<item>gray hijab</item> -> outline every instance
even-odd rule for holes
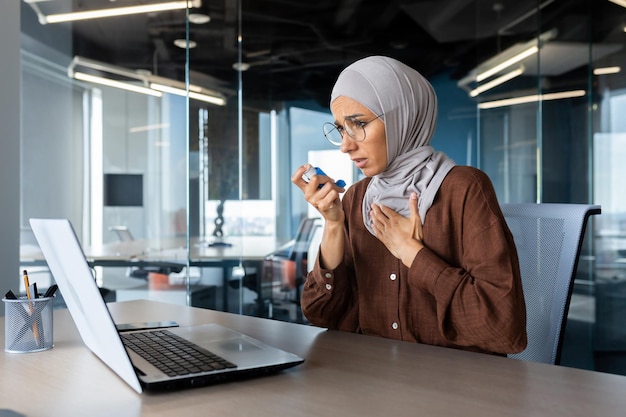
[[[369,231],[373,234],[369,212],[373,203],[379,203],[389,207],[406,217],[410,215],[408,200],[411,193],[417,192],[419,199],[418,210],[423,223],[439,188],[447,173],[455,166],[454,162],[443,153],[434,151],[430,144],[435,129],[437,114],[437,99],[431,84],[416,71],[395,59],[381,56],[372,56],[355,62],[342,71],[332,90],[331,103],[339,96],[349,97],[365,106],[376,115],[381,115],[385,125],[387,153],[387,167],[383,172],[373,177],[369,184],[364,197],[362,208],[364,222]]]

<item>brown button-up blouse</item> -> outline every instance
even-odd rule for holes
[[[423,241],[426,247],[419,252],[409,269],[391,254],[382,243],[364,228],[361,206],[369,178],[362,180],[348,189],[342,202],[346,215],[345,226],[346,242],[343,262],[334,270],[322,269],[318,258],[306,281],[301,298],[302,311],[312,324],[328,328],[482,352],[501,354],[521,352],[526,346],[526,315],[517,255],[512,236],[504,220],[491,182],[483,172],[471,167],[457,166],[448,173],[423,223]]]

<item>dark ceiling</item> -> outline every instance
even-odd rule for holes
[[[386,54],[400,59],[429,77],[447,70],[453,79],[459,79],[479,63],[516,42],[527,41],[548,28],[560,27],[560,39],[589,41],[589,36],[603,38],[608,29],[612,4],[607,1],[565,0],[384,0],[241,0],[241,11],[238,0],[204,0],[201,9],[189,12],[209,14],[211,21],[204,24],[189,24],[190,39],[199,45],[189,52],[191,74],[197,81],[232,94],[236,93],[238,76],[232,65],[238,61],[238,32],[243,34],[241,59],[251,66],[242,74],[244,98],[253,102],[313,99],[325,106],[332,83],[341,69],[358,58],[373,54]],[[185,65],[185,51],[172,45],[175,39],[186,37],[186,11],[177,11],[59,24],[73,31],[73,54],[132,69],[146,69],[158,75],[183,80]],[[76,11],[154,2],[154,0],[59,0],[37,4],[45,14],[71,10]],[[595,14],[601,15],[605,25],[594,25],[594,33],[589,33],[589,19]]]

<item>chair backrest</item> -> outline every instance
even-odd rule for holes
[[[292,247],[290,255],[290,259],[294,260],[297,255],[308,250],[309,243],[314,231],[316,227],[320,225],[321,218],[309,217],[302,219],[299,226],[294,238],[294,243]]]
[[[315,226],[314,230],[312,231],[308,249],[307,256],[307,268],[306,273],[310,272],[313,269],[319,248],[322,240],[323,228],[321,224]]]
[[[134,239],[133,235],[132,234],[127,226],[111,226],[108,230],[115,232],[119,240],[120,241],[124,242],[129,241],[133,241]]]
[[[519,258],[522,282],[526,305],[528,344],[526,350],[508,357],[535,362],[559,364],[566,320],[578,261],[588,217],[601,212],[601,207],[596,205],[547,203],[543,204],[521,203],[523,204],[502,204],[502,211],[514,238]]]
[[[290,257],[295,263],[296,287],[302,284],[307,274],[308,266],[315,258],[317,251],[311,249],[315,237],[320,236],[317,231],[321,231],[323,223],[322,218],[304,218],[301,222],[298,230],[296,234],[295,240]],[[312,253],[312,259],[309,259],[309,253]],[[319,246],[319,241],[316,239],[317,246]]]

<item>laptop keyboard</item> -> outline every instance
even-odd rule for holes
[[[166,330],[157,331],[134,333],[124,333],[120,334],[125,346],[129,348],[169,376],[180,376],[197,373],[237,367],[235,365],[215,354],[189,341]]]

